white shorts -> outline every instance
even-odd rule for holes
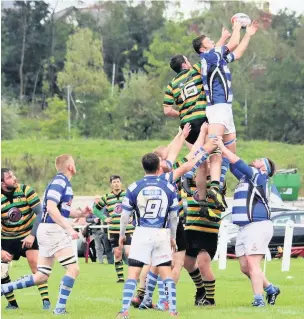
[[[130,249],[129,258],[154,266],[167,262],[172,260],[172,254],[170,240],[170,229],[159,228],[141,227],[136,227],[133,235]]]
[[[65,248],[69,248],[73,249],[72,245],[72,241],[71,239],[61,226],[57,224],[41,223],[38,228],[37,233],[37,238],[39,246],[39,255],[43,257],[53,257],[55,253]]]
[[[237,257],[252,255],[265,255],[267,251],[269,243],[273,235],[273,224],[269,219],[264,221],[251,223],[243,227],[240,227],[236,240],[235,252]]]
[[[235,133],[236,131],[234,121],[233,119],[232,104],[221,103],[219,104],[212,105],[206,107],[206,116],[208,120],[209,124],[222,124],[225,128],[224,134],[226,135],[231,133]]]

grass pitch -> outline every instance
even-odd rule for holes
[[[180,281],[177,286],[177,306],[181,318],[234,319],[258,319],[262,318],[273,319],[289,318],[304,319],[304,259],[292,259],[291,264],[291,270],[287,272],[281,272],[281,260],[274,260],[268,263],[266,273],[269,280],[281,288],[281,293],[275,306],[268,306],[264,308],[252,308],[251,303],[253,298],[250,284],[247,278],[240,273],[238,262],[234,260],[228,260],[227,269],[223,271],[217,269],[217,262],[212,263],[216,276],[216,298],[217,306],[200,308],[193,306],[195,290],[194,285],[184,269]],[[67,319],[98,319],[115,318],[121,306],[121,300],[123,285],[116,283],[116,277],[113,265],[102,265],[94,263],[85,264],[84,259],[80,259],[81,273],[77,280],[69,299],[67,309],[70,314],[63,317]],[[21,310],[5,310],[6,300],[2,296],[2,318],[17,319],[43,319],[54,318],[51,312],[43,311],[37,287],[21,290],[17,290],[15,294]],[[56,263],[49,282],[49,291],[53,309],[56,302],[60,280],[64,273],[62,268]],[[131,307],[130,312],[131,318],[169,318],[168,313],[163,313],[152,310],[140,311]],[[25,259],[15,262],[10,270],[10,275],[13,280],[30,272]],[[128,269],[125,265],[125,275]],[[157,296],[156,292],[155,301]]]

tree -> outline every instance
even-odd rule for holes
[[[137,74],[131,74],[126,83],[125,89],[121,91],[119,98],[119,103],[120,111],[117,115],[117,121],[119,121],[122,137],[127,140],[148,139],[156,132],[161,130],[164,119],[162,108],[162,91],[157,82],[150,78],[145,74],[141,72]]]
[[[63,71],[58,74],[58,84],[62,90],[68,85],[72,86],[73,90],[77,96],[85,101],[93,96],[101,98],[109,96],[109,83],[103,70],[102,44],[99,39],[94,38],[92,31],[86,28],[84,28],[69,37],[67,45],[67,53]]]
[[[41,125],[42,133],[47,137],[51,139],[68,138],[68,128],[67,124],[68,114],[66,106],[66,101],[62,100],[55,96],[53,99],[47,99],[48,107],[43,113],[45,120],[41,121]]]
[[[18,115],[19,109],[19,105],[14,101],[10,102],[2,98],[1,103],[1,133],[2,139],[7,140],[13,139],[17,137],[18,129],[20,124],[19,113]]]
[[[37,92],[41,93],[42,77],[42,65],[47,56],[48,40],[48,36],[45,21],[47,20],[49,12],[49,5],[42,1],[15,1],[15,9],[10,9],[4,10],[3,21],[6,31],[4,34],[4,40],[7,46],[6,59],[2,66],[6,77],[6,85],[15,88],[15,93],[19,95],[20,101],[26,97],[30,100]]]

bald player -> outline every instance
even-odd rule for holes
[[[79,208],[75,210],[71,209],[73,195],[72,186],[70,180],[75,175],[76,171],[75,163],[73,157],[69,155],[61,155],[56,158],[55,163],[57,174],[51,181],[47,187],[44,195],[43,206],[43,216],[37,232],[37,236],[39,247],[39,254],[36,274],[25,276],[15,281],[1,285],[1,295],[9,293],[16,289],[21,289],[47,282],[52,270],[54,259],[58,260],[61,265],[66,268],[66,272],[60,283],[58,300],[55,308],[53,314],[65,314],[67,300],[73,287],[75,280],[79,273],[79,269],[72,246],[72,239],[78,239],[78,233],[72,228],[71,224],[68,220],[69,217],[74,218],[86,217],[91,214],[91,209],[87,206],[83,211]]]

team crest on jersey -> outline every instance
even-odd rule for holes
[[[122,204],[120,203],[118,204],[116,204],[114,208],[114,213],[118,215],[120,215],[122,212]]]
[[[21,212],[18,208],[15,207],[11,208],[8,212],[8,217],[10,222],[15,223],[19,222],[22,217],[22,213]]]

